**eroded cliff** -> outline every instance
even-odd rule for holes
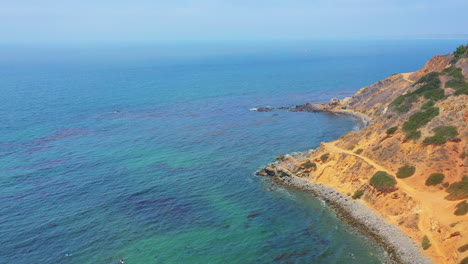
[[[322,107],[331,111],[351,111],[366,114],[372,118],[371,124],[359,131],[349,132],[336,141],[321,144],[319,148],[301,155],[279,158],[277,162],[263,170],[260,174],[273,175],[284,167],[295,176],[301,177],[312,183],[327,185],[362,202],[379,213],[386,221],[399,227],[401,231],[410,236],[435,263],[467,263],[468,251],[468,169],[468,129],[468,46],[464,46],[452,54],[434,56],[419,72],[396,74],[360,90],[353,97],[331,102]]]

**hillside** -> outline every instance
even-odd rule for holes
[[[418,72],[396,74],[360,90],[353,97],[340,100],[333,99],[330,103],[321,105],[321,111],[341,112],[350,111],[367,115],[373,120],[363,130],[350,132],[335,141],[321,144],[319,148],[299,155],[282,158],[262,171],[263,175],[278,176],[277,171],[287,168],[291,175],[303,178],[311,183],[327,185],[362,202],[368,207],[378,212],[388,223],[398,226],[401,231],[411,237],[435,263],[468,263],[468,128],[468,46],[460,46],[454,53],[435,56]]]

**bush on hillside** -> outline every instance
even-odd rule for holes
[[[455,215],[460,216],[464,215],[468,213],[468,204],[466,200],[461,202],[456,205],[456,209],[454,213]]]
[[[427,102],[423,105],[422,105],[421,109],[425,110],[430,108],[434,106],[435,102],[434,104],[434,101],[431,100]]]
[[[352,199],[360,199],[361,197],[364,193],[362,190],[356,190],[352,197]]]
[[[331,154],[327,153],[322,155],[321,155],[320,159],[325,163],[328,159],[330,155]]]
[[[429,186],[433,186],[442,183],[443,179],[445,178],[444,174],[440,173],[432,173],[428,178],[425,183],[425,185]]]
[[[427,74],[419,79],[414,85],[422,83],[429,84],[437,87],[440,85],[440,81],[439,77],[440,73],[438,72],[431,72]]]
[[[315,170],[317,169],[317,165],[314,163],[313,163],[309,160],[305,162],[301,165],[306,168],[308,168],[306,169],[313,168]]]
[[[447,140],[454,139],[458,134],[456,127],[452,126],[440,126],[433,129],[435,133],[435,135],[424,139],[423,143],[428,144],[442,144],[446,142]]]
[[[415,174],[416,168],[414,166],[406,165],[399,168],[397,174],[396,173],[397,178],[407,178]]]
[[[417,130],[413,130],[413,131],[408,132],[406,136],[406,139],[411,140],[415,140],[420,138],[421,136],[421,132]]]
[[[414,114],[410,117],[408,121],[406,121],[403,125],[403,130],[408,131],[410,131],[415,130],[431,121],[433,118],[439,114],[439,108],[435,107],[431,107],[424,111],[418,112]]]
[[[461,181],[453,183],[446,189],[446,192],[450,194],[444,198],[452,201],[459,200],[460,200],[468,198],[468,177],[465,176]]]
[[[372,177],[370,181],[370,184],[379,191],[384,191],[389,192],[395,190],[396,180],[391,176],[385,172],[383,171],[377,171]]]
[[[359,149],[354,152],[359,155],[360,154],[363,152],[363,149]]]
[[[427,236],[425,235],[422,240],[422,243],[421,243],[423,250],[426,250],[430,248],[431,246],[431,244]]]
[[[454,58],[452,59],[451,63],[455,63],[456,62],[462,57],[467,54],[468,50],[468,45],[461,45],[452,53],[454,54]]]
[[[389,134],[393,134],[397,131],[398,127],[393,127],[389,128],[386,132],[386,134],[391,135]]]
[[[463,73],[462,75],[462,70],[463,69],[452,66],[452,67],[447,68],[443,70],[443,73],[448,75],[454,78],[455,79],[459,80],[463,80],[464,78]]]

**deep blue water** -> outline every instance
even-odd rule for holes
[[[128,263],[380,263],[386,258],[382,251],[339,220],[323,203],[306,193],[291,189],[273,188],[267,180],[254,175],[255,171],[281,154],[313,148],[323,141],[330,141],[358,127],[353,118],[320,113],[252,112],[248,108],[263,106],[289,106],[309,101],[320,102],[335,97],[349,96],[360,88],[394,73],[418,70],[434,54],[449,53],[460,41],[417,41],[334,42],[231,45],[211,44],[126,47],[0,47],[0,90],[1,94],[0,153],[0,263],[117,263],[121,257]]]

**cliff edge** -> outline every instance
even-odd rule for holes
[[[410,73],[395,74],[360,90],[352,97],[340,100],[334,99],[327,104],[321,104],[321,110],[340,112],[348,111],[367,115],[372,119],[369,125],[361,130],[350,132],[333,142],[323,143],[316,149],[294,156],[281,157],[274,163],[262,170],[259,174],[284,178],[291,177],[299,177],[311,184],[327,185],[374,210],[388,223],[398,227],[402,232],[412,238],[422,251],[436,263],[468,263],[468,143],[468,46],[461,46],[453,53],[433,57],[421,70]]]

